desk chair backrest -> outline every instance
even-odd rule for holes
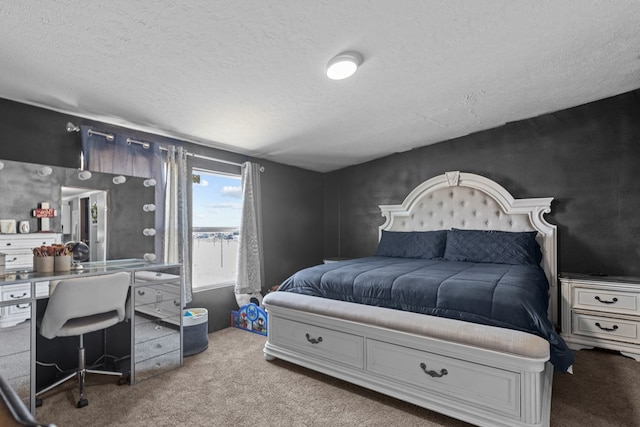
[[[118,322],[125,319],[126,312],[125,308],[130,281],[130,273],[120,272],[106,275],[73,278],[61,280],[55,288],[49,299],[48,304],[40,325],[40,335],[50,339],[56,337],[60,330],[69,320],[113,312],[117,313]]]

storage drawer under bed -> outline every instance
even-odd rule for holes
[[[421,389],[440,394],[450,395],[481,407],[491,407],[511,416],[520,417],[520,377],[519,373],[466,361],[372,339],[366,340],[367,361],[366,370],[399,383],[399,386],[405,387],[410,384]]]
[[[271,324],[269,339],[276,345],[307,353],[314,356],[328,359],[332,361],[359,368],[364,368],[364,337],[313,325],[293,321],[272,315],[269,320]]]

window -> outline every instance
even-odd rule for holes
[[[192,198],[192,282],[194,291],[233,285],[235,282],[237,253],[239,241],[239,228],[241,216],[242,198],[241,176],[199,169],[193,169]]]

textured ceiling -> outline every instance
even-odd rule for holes
[[[575,106],[640,88],[640,0],[486,0],[482,1],[370,0],[236,0],[142,1],[120,0],[25,0],[0,3],[0,97],[114,124],[165,135],[317,171],[329,171],[534,116]],[[354,77],[334,82],[323,76],[327,61],[345,49],[361,51],[365,61]]]

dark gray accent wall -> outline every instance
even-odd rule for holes
[[[322,262],[323,222],[323,185],[322,174],[225,151],[206,147],[170,138],[115,126],[19,103],[0,99],[0,145],[2,149],[1,159],[74,168],[80,167],[81,142],[79,134],[66,132],[66,124],[69,120],[76,125],[86,124],[107,132],[119,132],[144,140],[183,146],[194,153],[240,163],[247,160],[256,161],[265,166],[265,171],[261,176],[265,289],[279,283],[298,269]],[[230,311],[237,309],[232,286],[218,289],[196,293],[190,307],[206,307],[209,312],[209,331],[228,327]],[[114,209],[122,213],[124,205],[138,206],[149,195],[134,193],[119,201]],[[125,236],[137,236],[139,226],[135,232],[127,232],[127,217],[115,212],[110,224],[123,232]],[[109,253],[111,258],[121,258],[133,256],[124,247]],[[190,165],[206,167],[205,163],[191,160]],[[0,190],[0,196],[12,190],[3,186]],[[34,206],[41,196],[37,196],[27,203]],[[127,245],[127,238],[121,238],[119,244]],[[31,196],[27,190],[23,197],[28,200]]]
[[[400,203],[415,186],[435,175],[454,170],[480,174],[497,181],[517,198],[540,197],[555,197],[551,213],[546,218],[558,227],[559,271],[640,276],[640,214],[640,91],[634,91],[600,101],[518,122],[481,132],[325,174],[325,256],[354,257],[372,255],[377,247],[378,227],[384,222],[377,205]]]

